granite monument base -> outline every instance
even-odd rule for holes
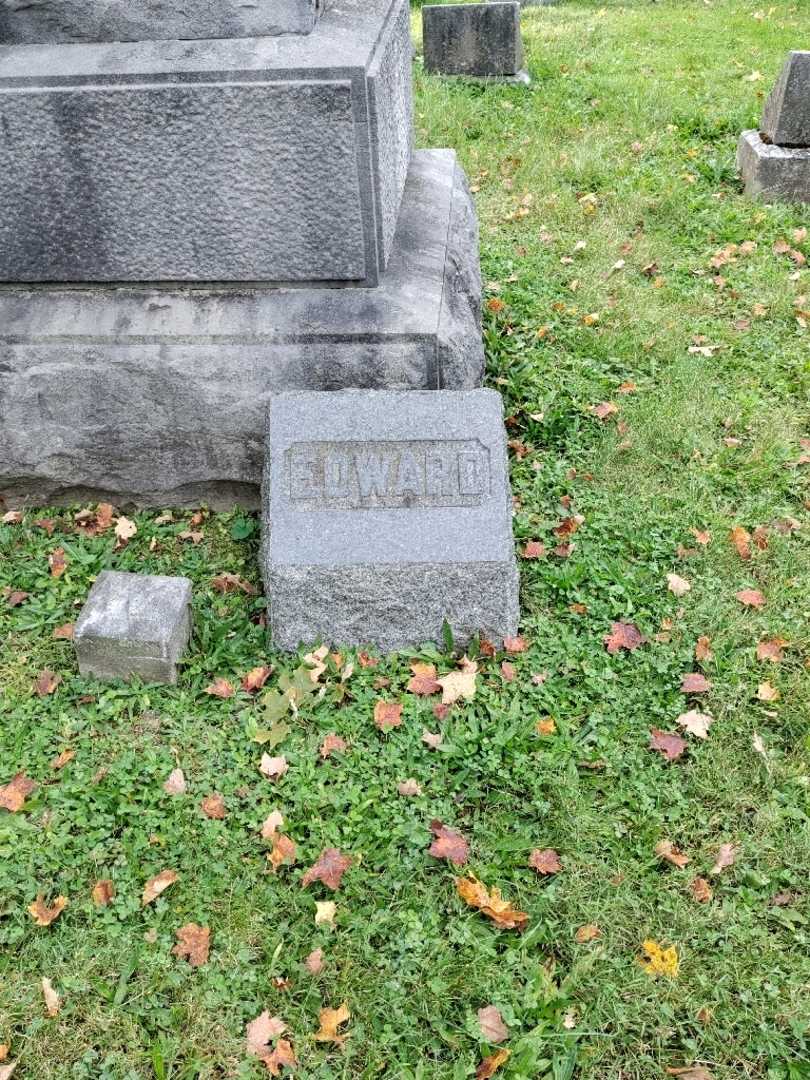
[[[750,130],[742,133],[738,144],[737,163],[747,194],[768,201],[795,203],[810,203],[810,148],[790,148],[766,143],[757,130]]]
[[[512,511],[502,401],[496,391],[479,389],[470,391],[404,392],[348,391],[332,395],[312,393],[273,396],[268,411],[263,503],[263,574],[269,602],[271,637],[275,646],[291,650],[318,640],[334,645],[371,645],[388,652],[431,641],[442,644],[445,621],[460,646],[479,633],[495,642],[516,634],[518,618],[518,578],[511,524]]]
[[[270,393],[295,390],[469,388],[481,385],[484,363],[480,326],[480,281],[477,222],[466,183],[452,150],[419,151],[412,161],[391,259],[378,288],[314,289],[192,288],[11,286],[0,287],[0,494],[9,506],[61,504],[95,499],[136,506],[258,507],[263,455],[264,414]]]

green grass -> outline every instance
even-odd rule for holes
[[[564,498],[585,519],[571,557],[522,561],[523,632],[531,644],[508,683],[496,659],[483,659],[477,697],[436,725],[429,700],[406,694],[410,656],[355,670],[342,697],[333,665],[322,697],[304,703],[281,747],[292,767],[277,787],[260,776],[252,725],[264,724],[260,702],[243,692],[224,702],[204,694],[214,677],[239,678],[261,662],[275,665],[268,688],[302,661],[266,651],[261,599],[215,593],[211,579],[225,570],[256,580],[257,536],[249,518],[211,514],[199,546],[178,539],[190,515],[158,526],[155,514],[137,514],[138,535],[118,553],[111,533],[89,540],[72,530],[74,510],[29,511],[21,525],[0,526],[0,585],[31,592],[29,601],[10,609],[0,597],[0,784],[22,769],[41,784],[21,814],[0,813],[0,1033],[21,1078],[255,1078],[267,1072],[244,1053],[244,1025],[265,1008],[288,1022],[303,1077],[450,1080],[471,1076],[484,1053],[475,1011],[494,1002],[512,1029],[504,1079],[641,1080],[699,1061],[716,1079],[810,1077],[810,827],[810,561],[807,467],[795,465],[810,430],[810,333],[795,315],[809,308],[810,274],[771,247],[803,227],[807,209],[759,205],[742,198],[733,167],[736,133],[754,124],[786,50],[806,44],[810,20],[804,3],[749,4],[640,1],[619,6],[582,3],[526,10],[524,24],[532,88],[468,85],[417,75],[418,143],[457,148],[477,195],[487,300],[488,378],[507,401],[518,546],[533,538],[553,547]],[[196,636],[178,688],[103,685],[78,677],[69,642],[52,640],[52,629],[74,618],[92,579],[103,567],[183,574],[195,580]],[[452,869],[426,855],[436,816],[471,839],[470,869],[530,914],[524,935],[498,930],[456,898]],[[699,635],[709,635],[715,659],[702,665],[714,687],[698,706],[716,717],[708,738],[670,765],[647,748],[650,727],[673,730],[676,716],[695,705],[678,691]],[[300,888],[301,871],[331,844],[356,857],[339,893]],[[299,848],[299,864],[269,875],[259,825],[277,807]],[[171,955],[175,929],[192,920],[212,928],[211,961],[197,971]],[[338,1050],[313,1041],[319,1008],[349,1002],[351,1038]],[[712,880],[714,901],[699,906],[688,891],[725,841],[739,845],[737,864]],[[651,979],[637,962],[645,937],[679,949],[679,977]],[[608,656],[602,638],[616,619],[635,622],[651,641],[631,655]],[[727,538],[732,526],[770,526],[768,547],[743,563]],[[71,901],[50,929],[37,929],[26,909],[39,891]],[[371,718],[377,698],[405,701],[403,727],[381,736]],[[532,847],[558,849],[564,870],[542,881],[526,865]],[[168,867],[181,877],[153,906],[140,908],[143,882]],[[720,247],[750,240],[758,247],[721,268],[722,289],[709,262]],[[757,663],[755,644],[768,635],[790,641],[781,665]],[[684,871],[659,862],[653,847],[668,838],[692,858]],[[47,975],[64,999],[58,1018],[47,1019],[38,982]],[[55,693],[41,700],[31,691],[35,675],[47,666],[63,677]],[[198,803],[215,790],[227,800],[225,821],[205,820]],[[317,747],[329,731],[342,735],[350,749],[322,764]],[[186,797],[165,796],[161,785],[179,763],[190,784]],[[337,900],[337,929],[315,927],[315,901]],[[115,902],[96,910],[89,893],[101,877],[115,881]],[[761,612],[741,607],[734,593],[757,587],[768,597]],[[50,577],[47,554],[62,545],[70,563],[63,578]],[[302,971],[303,958],[320,945],[327,963],[317,978]],[[693,589],[680,600],[666,590],[668,572],[688,578]],[[414,776],[424,788],[420,798],[399,797],[396,783]],[[757,684],[767,679],[781,691],[778,703],[757,701]],[[599,924],[601,938],[580,946],[573,935],[585,923]],[[614,400],[620,414],[602,423],[590,408]],[[445,733],[439,752],[421,743],[423,727]],[[710,357],[688,351],[696,334],[717,348]],[[48,765],[66,747],[77,755],[60,773]],[[557,734],[537,736],[536,721],[553,716]],[[690,529],[709,529],[713,543],[700,549]],[[52,538],[34,524],[43,514],[56,520]],[[786,533],[773,526],[789,518],[802,526]]]

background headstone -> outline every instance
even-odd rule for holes
[[[477,77],[516,78],[523,73],[524,56],[520,26],[520,2],[486,2],[473,4],[427,5],[422,8],[425,71],[438,74]]]
[[[460,645],[479,632],[494,641],[516,634],[518,615],[518,578],[511,527],[511,501],[501,398],[491,389],[460,392],[351,392],[273,396],[269,407],[263,514],[263,571],[269,601],[272,641],[286,650],[320,639],[335,645],[372,644],[386,651],[441,640],[445,618]]]
[[[810,51],[793,51],[784,65],[776,84],[766,103],[761,128],[762,134],[768,142],[783,147],[810,148]]]

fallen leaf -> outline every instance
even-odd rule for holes
[[[668,733],[656,728],[652,728],[650,734],[649,748],[660,752],[665,759],[670,762],[676,760],[683,754],[687,747],[687,742],[679,736],[673,733]]]
[[[177,534],[179,539],[183,541],[190,541],[192,544],[197,545],[204,539],[204,535],[203,531],[193,530],[186,530]]]
[[[124,543],[136,535],[138,530],[136,524],[132,521],[124,516],[119,516],[115,526],[115,534],[120,544]]]
[[[324,956],[322,948],[317,948],[310,953],[306,958],[304,962],[306,968],[309,973],[313,975],[317,975],[323,970],[324,964]]]
[[[735,864],[737,857],[737,849],[733,843],[725,843],[720,846],[716,860],[710,872],[711,875],[716,876]]]
[[[37,675],[34,687],[37,696],[42,697],[48,696],[54,692],[61,682],[61,676],[55,674],[46,668]]]
[[[62,752],[50,762],[50,768],[55,771],[59,771],[75,758],[75,752],[71,749],[67,749]]]
[[[262,1057],[263,1062],[272,1076],[281,1076],[281,1067],[286,1066],[293,1071],[298,1063],[291,1043],[284,1039],[279,1039],[274,1049]]]
[[[246,674],[241,681],[241,685],[243,690],[250,693],[254,693],[263,688],[267,680],[272,672],[272,668],[267,666],[258,666]]]
[[[411,797],[422,796],[422,789],[418,783],[414,778],[410,778],[398,784],[398,793],[402,796]]]
[[[713,721],[713,717],[695,710],[690,711],[682,714],[678,717],[676,722],[683,727],[690,733],[701,739],[706,739],[708,736],[708,731],[709,727]]]
[[[110,879],[101,879],[93,887],[91,895],[93,902],[96,907],[107,907],[115,897],[115,889],[113,883]]]
[[[601,936],[601,929],[595,924],[587,924],[578,928],[574,936],[576,942],[580,944],[585,944],[597,939]]]
[[[514,664],[504,660],[501,665],[501,672],[503,677],[506,682],[513,682],[517,676],[517,670]]]
[[[740,557],[745,561],[749,561],[752,555],[750,544],[751,542],[751,535],[744,527],[736,526],[730,531],[730,538]]]
[[[68,563],[64,549],[62,547],[58,547],[49,554],[48,560],[51,574],[52,577],[57,578],[61,577],[66,571]]]
[[[476,682],[478,667],[477,663],[467,660],[467,664],[460,670],[451,672],[436,680],[442,687],[442,704],[451,705],[461,699],[470,700],[474,698],[477,688]]]
[[[72,640],[74,636],[75,623],[68,622],[54,629],[51,637],[55,640]]]
[[[253,1056],[263,1057],[267,1051],[270,1040],[283,1034],[286,1030],[286,1024],[277,1016],[270,1017],[269,1011],[265,1010],[246,1026],[247,1053]]]
[[[22,523],[23,518],[23,513],[20,511],[8,511],[3,516],[1,520],[3,524],[10,525]]]
[[[429,849],[429,854],[438,859],[445,859],[452,862],[458,866],[464,865],[468,859],[469,851],[469,845],[465,838],[459,833],[447,827],[438,820],[434,820],[429,827],[436,837]]]
[[[325,738],[320,748],[320,756],[324,761],[334,752],[345,752],[348,748],[347,744],[341,737],[333,733],[329,733]]]
[[[36,789],[37,783],[19,772],[13,779],[0,789],[0,807],[5,809],[12,813],[19,812],[23,807],[26,799]]]
[[[493,921],[499,928],[523,930],[528,922],[528,914],[517,910],[507,901],[503,899],[499,889],[495,886],[490,890],[475,878],[456,878],[456,885],[459,895],[465,903],[479,910]]]
[[[646,639],[634,625],[620,622],[613,622],[610,634],[606,635],[604,640],[608,653],[615,654],[622,649],[632,652],[645,643]]]
[[[707,1070],[697,1066],[677,1068],[667,1068],[665,1072],[669,1075],[681,1077],[681,1080],[714,1080],[713,1075]]]
[[[710,532],[704,530],[700,530],[693,527],[690,530],[698,544],[702,546],[708,546],[711,542],[712,537]]]
[[[486,1057],[481,1061],[476,1070],[476,1080],[489,1080],[508,1059],[511,1053],[510,1049],[504,1048],[495,1053]]]
[[[783,660],[783,648],[788,642],[784,639],[778,637],[771,639],[763,640],[758,643],[756,653],[758,661],[778,663]]]
[[[654,977],[660,975],[675,978],[679,972],[679,960],[675,946],[664,948],[653,940],[648,939],[643,942],[642,948],[648,959],[639,961],[646,973]]]
[[[700,694],[709,692],[712,687],[711,682],[707,680],[702,673],[688,673],[683,677],[681,687],[681,692],[685,694]]]
[[[192,967],[200,967],[208,963],[210,947],[210,928],[200,926],[194,923],[189,923],[174,932],[178,940],[176,945],[172,949],[172,954],[181,959],[186,958]]]
[[[12,1062],[8,1064],[0,1066],[0,1080],[10,1080],[17,1066],[17,1062]]]
[[[412,693],[418,696],[429,696],[440,692],[442,688],[437,679],[437,672],[434,665],[420,662],[415,662],[410,665],[413,675],[406,688]]]
[[[178,874],[172,870],[164,870],[147,882],[144,888],[142,898],[142,906],[145,906],[152,902],[163,892],[178,880]]]
[[[56,898],[54,902],[53,907],[49,908],[45,905],[43,894],[38,894],[35,902],[29,905],[28,910],[35,920],[36,925],[43,927],[50,926],[61,914],[68,904],[67,898],[61,895]]]
[[[758,685],[757,696],[758,700],[769,703],[777,701],[781,696],[780,691],[768,682],[764,682]]]
[[[343,854],[337,848],[326,848],[313,866],[304,873],[300,885],[305,888],[314,881],[318,880],[332,890],[337,890],[340,886],[342,877],[346,870],[351,866],[353,861],[351,857]]]
[[[345,1001],[338,1009],[325,1008],[320,1010],[319,1016],[320,1022],[320,1029],[314,1036],[315,1041],[328,1042],[342,1044],[348,1036],[348,1033],[338,1034],[336,1030],[350,1019],[351,1014]]]
[[[760,608],[764,606],[766,602],[765,598],[760,591],[751,589],[746,589],[737,593],[736,597],[739,602],[745,606]]]
[[[273,757],[265,753],[262,756],[259,768],[261,773],[269,779],[277,780],[284,776],[289,769],[289,765],[285,755]]]
[[[202,800],[200,807],[204,815],[208,818],[214,820],[222,820],[227,816],[227,812],[224,800],[221,794],[217,793],[213,793]]]
[[[224,700],[228,699],[234,696],[235,690],[231,683],[226,678],[218,678],[204,690],[206,694],[217,697]]]
[[[530,560],[543,558],[546,554],[546,547],[541,541],[528,541],[525,546],[522,553],[524,559]]]
[[[713,892],[708,882],[704,877],[696,877],[692,882],[690,886],[690,890],[693,897],[698,903],[709,903],[713,898]]]
[[[422,737],[422,741],[428,746],[433,749],[437,749],[442,744],[443,738],[442,733],[432,733],[426,730],[423,730]]]
[[[506,637],[503,641],[505,651],[511,654],[519,654],[528,650],[528,643],[524,637],[519,635],[515,637]]]
[[[185,777],[182,769],[177,768],[171,772],[162,789],[168,794],[173,795],[182,795],[186,793],[187,787]]]
[[[499,1010],[493,1004],[477,1010],[477,1014],[480,1030],[485,1041],[495,1044],[505,1041],[509,1036],[509,1029],[505,1024]]]
[[[47,1012],[49,1017],[54,1018],[58,1015],[61,1005],[61,1000],[59,995],[55,990],[50,979],[44,976],[41,980],[41,985]]]
[[[336,904],[330,900],[325,902],[316,902],[315,925],[327,925],[334,929],[335,926]]]
[[[389,702],[380,699],[375,703],[374,712],[374,720],[377,727],[384,732],[392,729],[401,726],[402,722],[401,716],[403,707],[401,703]]]
[[[529,866],[536,870],[540,875],[552,875],[560,872],[562,868],[558,853],[552,849],[533,849],[530,854],[529,861]]]
[[[3,589],[3,594],[6,600],[8,607],[13,608],[18,606],[30,597],[30,593],[20,590]]]
[[[678,575],[673,573],[667,574],[668,590],[678,597],[682,597],[691,590],[691,585],[689,581]]]
[[[549,717],[538,721],[535,726],[537,733],[543,736],[549,736],[555,734],[557,729],[555,720]]]
[[[689,863],[690,859],[688,856],[678,850],[671,841],[664,839],[659,842],[655,847],[655,852],[658,857],[667,861],[679,868],[683,868]]]
[[[284,819],[280,811],[274,810],[267,818],[264,822],[261,829],[261,835],[263,839],[270,840],[275,835],[276,831],[284,827]]]
[[[310,680],[313,684],[317,684],[327,669],[326,659],[329,653],[328,646],[322,646],[310,653],[304,655],[304,662],[310,667],[309,676]]]
[[[272,836],[272,850],[268,857],[275,873],[284,864],[291,865],[296,861],[297,853],[297,848],[295,842],[287,836],[279,832],[275,832]]]
[[[698,662],[707,662],[713,660],[713,654],[710,645],[710,639],[707,635],[699,637],[695,647],[695,657]]]
[[[256,595],[257,591],[253,585],[237,575],[230,573],[224,573],[212,579],[212,586],[214,590],[223,594],[232,592],[241,591],[248,595]]]

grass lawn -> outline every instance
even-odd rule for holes
[[[418,143],[458,148],[480,208],[489,384],[503,391],[509,420],[518,551],[538,540],[547,554],[521,561],[524,652],[480,654],[476,695],[435,718],[437,698],[407,691],[414,659],[451,672],[459,657],[427,650],[365,666],[354,653],[329,661],[316,686],[298,658],[267,652],[260,597],[213,587],[223,572],[256,582],[257,525],[250,515],[132,514],[138,533],[117,550],[114,530],[84,536],[71,509],[39,509],[0,529],[0,586],[29,597],[0,596],[0,786],[20,771],[39,784],[17,813],[0,811],[0,1038],[20,1080],[248,1078],[270,1074],[245,1048],[245,1026],[265,1010],[285,1021],[302,1077],[462,1080],[498,1048],[483,1037],[476,1012],[494,1004],[509,1028],[504,1080],[646,1080],[697,1063],[689,1080],[810,1077],[810,572],[808,459],[810,428],[810,277],[807,209],[753,204],[741,196],[733,165],[737,132],[754,125],[788,48],[809,46],[810,14],[803,0],[762,6],[726,0],[567,4],[524,12],[531,89],[417,77]],[[100,684],[78,677],[70,643],[52,632],[74,619],[94,576],[105,567],[187,575],[195,581],[196,636],[177,688]],[[473,874],[529,915],[524,933],[499,928],[457,896],[456,874]],[[465,835],[471,854],[462,870],[428,854],[434,818]],[[353,858],[338,892],[300,880],[327,846]],[[172,953],[177,929],[191,922],[211,929],[210,959],[197,968]],[[298,860],[273,872],[261,824],[278,809]],[[319,1010],[348,1003],[345,1044],[316,1041]],[[646,939],[676,950],[679,970],[653,977],[639,963]],[[38,927],[27,909],[39,893],[70,902],[50,927]],[[610,654],[603,639],[616,621],[635,625],[647,642]],[[651,728],[685,736],[688,748],[673,762],[649,748]],[[373,721],[377,701],[403,702],[402,725],[382,734]],[[179,879],[153,902],[141,906],[145,881],[170,868]],[[707,739],[688,734],[676,719],[692,709],[714,717]],[[527,865],[533,848],[557,851],[562,869],[543,876]],[[290,771],[274,782],[258,772],[262,753],[286,756]],[[259,665],[274,666],[264,692],[243,691],[240,679]],[[703,672],[711,688],[697,696],[680,691],[684,675]],[[57,1017],[46,1012],[40,979],[47,977],[62,999]],[[112,881],[116,897],[102,907],[90,895],[98,880]],[[690,859],[682,868],[655,853],[665,840]],[[207,818],[200,802],[219,792],[227,816]],[[32,687],[43,669],[62,680],[42,697]],[[170,796],[162,785],[180,767],[188,791]],[[316,922],[317,903],[336,902],[334,926]],[[712,874],[721,845],[733,845],[734,864]],[[236,688],[227,700],[205,693],[217,678]],[[340,735],[347,747],[321,759],[326,735]],[[62,547],[68,568],[55,577],[48,556]],[[765,606],[743,606],[740,590],[759,590]],[[757,644],[780,639],[770,650],[781,661],[758,660]],[[680,597],[668,589],[669,573],[692,585]],[[304,958],[322,948],[322,971],[308,972]],[[694,878],[708,881],[712,899],[695,899]],[[423,794],[402,796],[397,784],[412,777]],[[424,729],[443,735],[437,750],[422,742]],[[66,749],[76,755],[59,769],[51,764]],[[292,685],[297,711],[279,698]]]

